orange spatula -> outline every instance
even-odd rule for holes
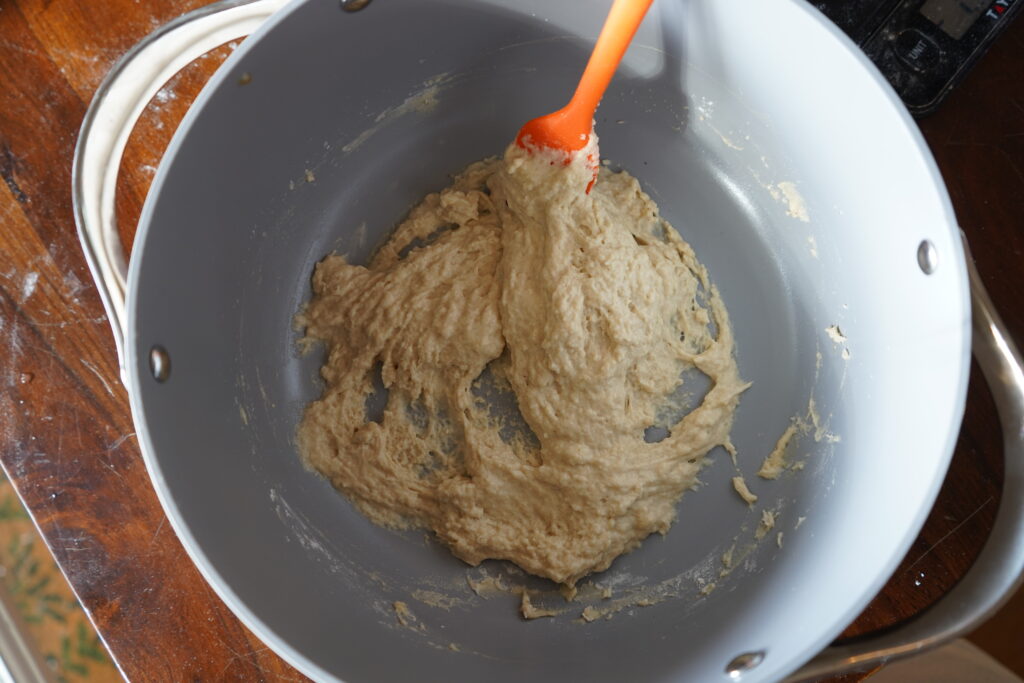
[[[565,107],[553,113],[528,121],[521,129],[516,140],[520,147],[528,149],[532,146],[553,148],[567,152],[577,151],[585,146],[590,136],[595,111],[629,44],[653,0],[614,0],[613,4],[572,99]]]

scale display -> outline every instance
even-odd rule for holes
[[[812,3],[850,36],[874,62],[894,87],[915,117],[932,112],[1024,6],[1024,0],[820,0]]]
[[[929,0],[922,5],[920,13],[951,37],[958,40],[962,38],[979,17],[986,11],[991,4],[991,0],[975,0],[971,2],[965,2],[961,0]]]

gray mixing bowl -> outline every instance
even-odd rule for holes
[[[374,526],[298,459],[293,434],[305,404],[319,395],[319,353],[299,354],[291,318],[308,297],[312,265],[332,250],[361,262],[415,202],[474,160],[499,153],[525,120],[562,106],[575,84],[606,8],[577,0],[378,0],[360,12],[343,11],[335,1],[220,3],[159,31],[115,68],[86,119],[75,165],[76,210],[86,252],[114,325],[146,464],[173,526],[204,576],[246,624],[297,668],[320,681],[777,680],[822,650],[882,587],[926,517],[948,464],[964,405],[970,351],[968,269],[949,199],[922,137],[883,79],[843,35],[801,0],[659,0],[644,23],[598,111],[602,156],[633,173],[708,267],[734,320],[741,374],[754,384],[742,399],[733,433],[739,468],[760,498],[751,509],[731,489],[734,467],[726,453],[713,453],[698,489],[683,496],[675,525],[591,580],[618,599],[661,585],[665,598],[650,606],[627,605],[612,618],[582,623],[583,600],[561,617],[524,622],[515,595],[477,596],[466,579],[488,575],[550,593],[554,587],[494,562],[471,570],[422,532],[397,533]],[[207,85],[174,138],[147,198],[127,278],[111,215],[116,162],[132,119],[159,84],[197,52],[256,29]],[[916,631],[857,650],[830,650],[826,666],[903,653],[956,631],[942,619],[944,607]],[[768,483],[754,474],[793,417],[815,423],[792,447],[805,468]],[[1019,572],[1019,543],[1010,568],[978,609],[985,611]],[[760,542],[754,534],[765,510],[776,513],[775,528]],[[1013,368],[1012,348],[998,356],[989,343],[989,368]],[[396,618],[396,602],[407,604],[416,622]],[[722,556],[732,547],[736,562],[724,576]],[[566,607],[557,596],[537,600]]]

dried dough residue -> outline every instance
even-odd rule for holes
[[[809,222],[810,218],[804,199],[798,190],[795,183],[791,181],[784,181],[777,184],[777,186],[787,207],[786,215],[804,222]]]
[[[732,484],[734,489],[737,493],[747,504],[752,506],[758,500],[758,496],[752,493],[749,489],[743,476],[736,476],[732,478]]]
[[[406,628],[423,631],[424,627],[408,607],[407,603],[400,601],[395,601],[392,605],[397,620],[400,625]]]
[[[841,437],[829,431],[829,425],[823,421],[817,410],[816,402],[812,396],[809,400],[808,411],[807,413],[813,427],[813,437],[816,442],[838,443],[841,439]]]
[[[735,550],[735,543],[733,543],[727,551],[722,555],[721,559],[724,569],[731,569],[733,566],[733,557]]]
[[[771,452],[764,461],[757,474],[762,478],[772,480],[777,479],[784,470],[786,466],[786,458],[787,450],[792,439],[797,432],[800,426],[797,421],[793,421],[780,437],[775,446]]]
[[[449,610],[453,607],[461,605],[464,601],[456,596],[445,594],[437,591],[422,589],[416,589],[411,592],[413,598],[425,605],[442,609]]]
[[[554,617],[561,613],[559,610],[544,609],[533,606],[528,590],[523,589],[521,592],[521,597],[520,612],[525,619],[529,620],[546,617]]]
[[[834,344],[842,344],[847,341],[847,337],[842,332],[838,325],[831,325],[826,328],[825,331]]]
[[[775,527],[776,521],[776,512],[768,510],[763,510],[761,520],[755,533],[755,539],[762,539],[770,531]]]
[[[502,581],[501,577],[487,576],[477,579],[467,575],[466,580],[472,591],[481,597],[491,597],[502,594],[508,593],[511,589]]]
[[[374,135],[383,127],[401,117],[413,112],[426,113],[433,111],[438,106],[440,87],[444,85],[449,78],[448,74],[442,74],[424,82],[424,88],[408,96],[400,105],[384,109],[375,117],[373,125],[345,144],[342,148],[342,152],[347,154],[356,150]]]
[[[815,399],[812,395],[808,401],[806,414],[794,416],[791,420],[789,425],[779,438],[772,450],[763,462],[758,472],[759,477],[770,480],[776,479],[786,470],[798,471],[804,469],[806,463],[802,460],[793,462],[788,461],[793,447],[794,439],[801,435],[810,433],[815,442],[837,443],[841,440],[840,436],[831,432],[827,423],[820,417]]]

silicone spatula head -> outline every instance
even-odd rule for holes
[[[524,148],[551,148],[567,152],[577,151],[583,148],[588,142],[596,109],[628,46],[653,0],[614,0],[613,4],[570,103],[558,111],[528,121],[521,129],[517,137],[517,143]]]

